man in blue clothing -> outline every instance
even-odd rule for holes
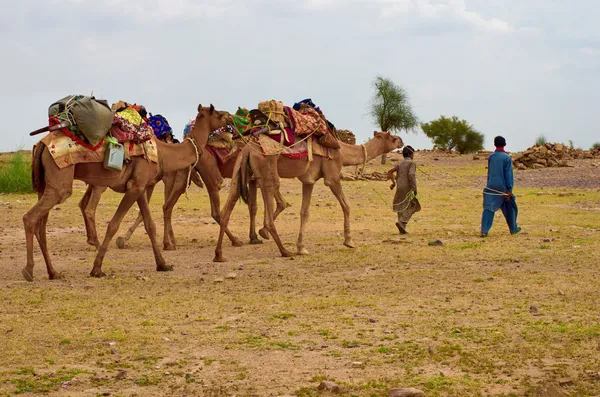
[[[512,192],[514,184],[512,160],[510,156],[503,150],[506,145],[506,139],[498,135],[494,140],[494,144],[496,148],[495,152],[488,157],[488,164],[487,185],[484,189],[483,194],[483,210],[481,226],[481,237],[487,237],[489,231],[493,223],[495,212],[499,209],[501,209],[509,228],[511,234],[517,234],[522,230],[517,225],[517,221],[518,209],[515,198]]]

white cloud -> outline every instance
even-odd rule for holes
[[[513,31],[513,27],[507,22],[497,18],[486,19],[477,12],[467,10],[465,0],[377,0],[382,6],[382,15],[389,17],[399,14],[413,12],[422,18],[434,20],[455,19],[482,30],[504,33]]]

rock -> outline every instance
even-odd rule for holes
[[[568,397],[568,394],[565,393],[556,387],[554,386],[543,386],[545,387],[538,388],[537,391],[537,396],[540,397]]]
[[[224,278],[222,277],[218,277],[214,279],[214,283],[222,283],[224,282]]]
[[[518,169],[521,170],[525,170],[528,168],[522,163],[518,163],[517,166]]]
[[[537,314],[538,312],[538,311],[537,307],[536,307],[532,305],[531,307],[530,305],[529,311],[533,314]]]
[[[333,393],[337,393],[341,392],[341,390],[340,386],[333,382],[329,381],[322,381],[318,387],[317,389],[319,390],[323,390],[328,391]]]
[[[563,152],[565,148],[563,144],[556,144],[554,148],[555,151],[558,152]]]
[[[422,391],[418,389],[414,388],[396,388],[394,389],[390,389],[388,393],[388,397],[424,397],[425,393]]]
[[[115,377],[118,380],[122,380],[126,378],[126,371],[122,370],[120,370]]]
[[[237,274],[233,272],[228,274],[227,273],[226,279],[235,279],[237,278]]]
[[[352,368],[362,368],[364,367],[364,363],[362,362],[352,362],[352,365],[351,363]]]
[[[480,160],[480,157],[476,155],[474,157],[473,155],[473,160]]]
[[[77,378],[73,378],[73,379],[62,383],[61,386],[64,388],[78,384],[80,382]]]
[[[573,384],[573,380],[570,378],[562,378],[558,379],[559,386],[566,386],[571,385]]]
[[[440,240],[434,240],[436,241],[432,241],[427,244],[430,246],[443,246],[443,242]]]
[[[586,370],[585,372],[588,377],[595,379],[600,379],[600,371],[596,371]]]

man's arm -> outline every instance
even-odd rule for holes
[[[408,176],[411,189],[414,193],[416,197],[417,194],[417,190],[416,171],[416,165],[413,161],[409,169]]]
[[[514,182],[513,169],[512,160],[510,157],[505,161],[504,168],[505,182],[508,189],[509,193],[512,193]]]
[[[392,189],[394,188],[396,184],[395,180],[394,173],[397,172],[397,168],[395,167],[387,171],[387,178],[392,181],[392,184],[390,185],[390,189]]]

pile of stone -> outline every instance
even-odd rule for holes
[[[592,159],[596,156],[600,157],[600,152],[585,151],[578,149],[574,149],[559,143],[547,143],[543,145],[536,144],[523,152],[519,153],[513,155],[513,163],[514,167],[522,170],[530,168],[534,169],[550,167],[569,167],[568,160],[577,159]]]
[[[356,138],[353,132],[349,130],[337,130],[336,128],[336,133],[339,139],[343,142],[349,144],[355,145],[356,143]]]

